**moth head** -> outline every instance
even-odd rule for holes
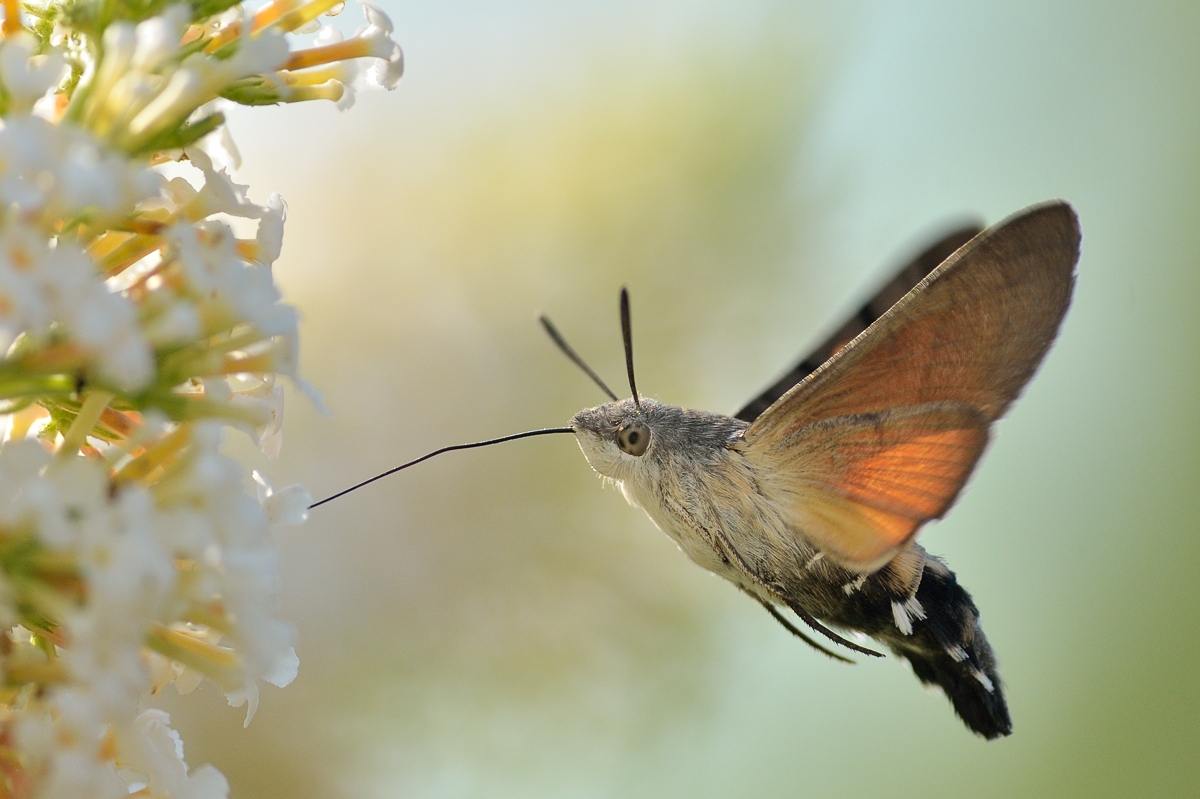
[[[654,430],[659,403],[640,397],[640,403],[631,398],[582,410],[573,417],[570,425],[589,464],[599,473],[612,479],[623,480],[644,469],[654,456],[657,442]]]
[[[631,397],[622,401],[570,346],[545,315],[539,317],[544,329],[563,353],[593,380],[613,401],[606,404],[581,411],[572,418],[571,427],[589,464],[601,475],[622,482],[632,477],[647,477],[654,472],[650,465],[654,460],[656,449],[662,449],[662,443],[656,447],[655,419],[663,423],[662,415],[669,407],[640,397],[636,386],[633,363],[631,317],[628,290],[623,287],[620,293],[620,315],[625,357]]]

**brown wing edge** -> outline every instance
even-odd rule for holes
[[[801,393],[820,392],[820,384],[830,379],[844,360],[857,357],[859,347],[868,346],[873,328],[886,325],[889,319],[904,312],[906,306],[917,300],[917,296],[945,274],[956,269],[979,249],[992,248],[1000,237],[1022,238],[1022,229],[1038,228],[1042,239],[1061,237],[1057,243],[1068,245],[1071,255],[1060,263],[1066,270],[1065,280],[1060,287],[1063,296],[1052,326],[1031,366],[1029,373],[1021,378],[1019,387],[1002,406],[986,414],[990,422],[1001,417],[1033,375],[1056,338],[1063,319],[1069,307],[1075,281],[1074,269],[1079,260],[1081,236],[1078,218],[1072,206],[1065,200],[1057,199],[1028,206],[1010,215],[972,239],[956,251],[896,303],[868,329],[836,352],[816,370],[787,391],[771,407],[796,400]],[[764,410],[748,432],[762,427]],[[1057,215],[1059,220],[1046,220]]]
[[[971,222],[962,225],[943,235],[907,263],[842,325],[789,371],[738,411],[735,418],[751,423],[764,411],[790,389],[817,369],[839,349],[864,331],[931,272],[984,229],[981,225]]]

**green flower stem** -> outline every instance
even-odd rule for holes
[[[146,156],[161,150],[186,147],[218,128],[225,120],[224,114],[216,113],[189,125],[184,124],[168,128],[140,146],[131,151],[132,156]]]
[[[159,408],[173,419],[180,422],[207,419],[224,420],[235,425],[254,427],[259,427],[269,422],[269,413],[260,407],[234,405],[225,401],[216,401],[193,395],[177,393],[166,389],[155,389],[139,398],[141,406]]]
[[[98,423],[104,410],[115,396],[107,391],[99,390],[89,392],[79,412],[64,437],[63,443],[58,451],[57,456],[60,461],[65,461],[74,457]]]
[[[68,397],[75,393],[77,382],[75,375],[53,374],[41,376],[17,373],[10,376],[0,372],[0,400],[33,399],[44,397]]]

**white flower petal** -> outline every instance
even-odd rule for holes
[[[184,756],[183,743],[178,733],[170,727],[170,716],[162,710],[151,709],[142,712],[135,720],[131,729],[119,738],[122,759],[133,770],[145,776],[145,782],[149,795],[185,799],[225,799],[228,795],[228,783],[222,774],[209,764],[189,772]]]
[[[279,258],[282,249],[284,230],[287,214],[287,204],[278,193],[272,193],[268,198],[265,213],[260,217],[256,238],[259,250],[259,262],[265,266],[270,266]]]
[[[200,337],[203,329],[199,313],[194,303],[181,299],[170,305],[167,310],[146,322],[143,329],[147,339],[157,347],[163,347],[183,344]]]
[[[265,673],[262,678],[267,682],[281,688],[285,687],[295,680],[298,673],[299,659],[293,647],[289,647],[286,655],[278,659],[271,670]]]
[[[372,3],[360,0],[360,5],[362,6],[364,14],[370,26],[380,30],[389,35],[394,31],[393,26],[391,21],[387,14],[378,6]]]
[[[150,17],[136,26],[136,45],[132,58],[132,65],[134,69],[145,72],[154,72],[169,58],[173,56],[178,49],[180,39],[191,16],[189,8],[186,4],[177,4],[168,8],[159,16]]]
[[[267,510],[272,525],[301,525],[308,519],[308,509],[312,502],[312,495],[307,489],[297,483],[283,488],[269,496],[264,504]]]
[[[0,45],[0,72],[10,95],[13,111],[26,113],[51,88],[57,86],[64,76],[67,65],[62,55],[53,51],[44,56],[37,56],[37,43],[33,36],[23,31],[7,36]]]
[[[331,25],[326,25],[321,28],[314,40],[314,46],[325,46],[331,44],[338,43],[344,40],[344,37],[340,30]]]

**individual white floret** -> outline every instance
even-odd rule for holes
[[[194,302],[181,298],[174,298],[165,310],[147,319],[143,324],[142,330],[148,341],[157,347],[165,347],[184,344],[199,338],[203,332],[203,323]]]
[[[124,217],[131,213],[140,202],[160,193],[162,181],[157,173],[129,162],[126,158],[101,146],[83,131],[71,130],[59,125],[71,138],[63,142],[57,173],[57,193],[52,198],[54,206],[46,210],[64,219],[84,213],[93,225]]]
[[[264,214],[264,208],[249,201],[247,194],[248,186],[235,183],[225,169],[217,170],[208,154],[201,148],[188,147],[185,151],[190,161],[203,174],[203,183],[199,191],[187,204],[183,211],[187,218],[194,221],[201,220],[218,213],[255,220]]]
[[[68,688],[56,690],[48,703],[51,709],[41,712],[28,710],[16,715],[15,737],[22,754],[26,773],[35,777],[39,788],[37,796],[58,799],[123,799],[128,796],[127,784],[118,776],[115,766],[102,752],[106,720],[86,692]]]
[[[360,74],[360,82],[356,82],[355,87],[359,89],[376,89],[393,90],[402,76],[404,68],[403,54],[399,46],[391,38],[393,26],[389,17],[377,6],[368,2],[361,2],[368,24],[357,32],[356,36],[370,43],[372,50],[370,56],[373,60]]]
[[[137,46],[137,34],[135,26],[128,22],[116,21],[106,28],[102,37],[104,57],[95,69],[95,73],[88,88],[88,96],[84,105],[83,120],[95,126],[100,110],[112,99],[116,85],[130,73],[129,68]]]
[[[222,773],[211,765],[205,765],[190,771],[185,761],[182,741],[178,733],[170,727],[170,716],[165,712],[156,708],[141,712],[129,727],[120,730],[117,741],[122,763],[129,769],[144,777],[147,793],[153,797],[169,797],[173,799],[226,799],[229,791],[228,782]]]
[[[0,446],[0,526],[12,529],[18,526],[25,510],[17,505],[16,501],[26,483],[35,478],[51,462],[51,455],[46,449],[35,441],[23,439],[18,441],[7,442]]]
[[[43,256],[45,244],[42,238],[27,228],[16,227],[0,232],[0,349],[6,350],[16,337],[26,330],[39,335],[48,329],[52,320],[50,308],[44,298],[37,277],[37,260]]]
[[[256,484],[259,502],[266,509],[272,526],[289,525],[299,525],[307,520],[309,507],[312,503],[312,495],[301,485],[291,485],[277,491],[273,489],[265,478],[259,472],[253,471],[252,476]]]
[[[20,116],[6,119],[0,133],[0,202],[15,207],[19,219],[25,223],[37,223],[51,236],[58,220],[82,217],[95,224],[124,217],[133,212],[137,203],[160,192],[161,178],[155,173],[104,148],[88,133],[65,123],[54,125],[41,118]]]
[[[274,284],[271,271],[265,267],[245,263],[237,251],[235,236],[227,224],[210,220],[193,225],[177,224],[165,233],[176,247],[179,262],[196,297],[218,304],[230,314],[233,321],[248,322],[265,336],[298,337],[298,318],[294,309],[282,303],[280,293]]]
[[[28,218],[39,213],[50,191],[56,186],[59,149],[56,142],[62,134],[54,126],[39,118],[18,116],[4,120],[4,126],[0,132],[0,201],[6,206],[15,206],[23,217]]]
[[[39,99],[60,83],[66,72],[66,62],[61,54],[53,51],[44,55],[37,55],[37,43],[33,36],[22,31],[6,36],[0,43],[0,72],[10,100],[10,114],[28,113]]]
[[[136,32],[136,44],[130,61],[133,69],[148,73],[157,71],[165,62],[177,52],[180,40],[191,17],[190,7],[185,4],[176,4],[165,9],[160,15],[148,18],[137,25]]]
[[[320,64],[330,64],[322,68],[299,73],[291,79],[295,82],[312,83],[317,80],[330,80],[342,85],[342,92],[336,103],[339,109],[346,110],[353,106],[358,91],[393,90],[402,76],[404,68],[403,52],[391,36],[394,29],[389,18],[378,6],[363,2],[363,11],[368,23],[359,29],[351,39],[345,40],[337,29],[331,26],[323,27],[316,38],[314,50],[297,52],[298,68]]]
[[[102,467],[86,459],[74,458],[53,465],[29,476],[18,488],[12,503],[14,514],[19,518],[31,519],[34,523],[38,538],[43,545],[55,550],[89,551],[109,540],[112,534],[112,524],[107,494],[107,476]],[[14,445],[4,446],[5,460],[10,459],[9,451]]]
[[[241,155],[228,125],[221,125],[218,129],[187,148],[189,152],[197,149],[201,150],[209,157],[214,168],[230,172],[240,168],[242,164]],[[189,121],[193,122],[201,120],[217,113],[227,113],[235,104],[223,98],[218,98],[199,107],[192,115]]]
[[[144,638],[151,624],[164,622],[176,576],[173,555],[164,547],[156,528],[154,509],[147,494],[138,487],[125,487],[109,509],[109,528],[102,539],[90,541],[79,550],[80,571],[88,583],[88,602],[66,620],[72,644],[62,655],[76,681],[88,687],[107,718],[115,722],[131,716],[150,679],[142,654]]]
[[[285,398],[283,389],[272,375],[263,380],[246,376],[234,376],[230,379],[233,389],[231,400],[235,403],[265,410],[268,420],[264,425],[254,431],[259,449],[271,460],[277,459],[281,451],[283,439],[282,425],[283,421]],[[259,498],[262,502],[263,496],[260,487]],[[254,472],[255,480],[259,479],[258,473]]]
[[[120,390],[135,391],[149,383],[154,374],[154,357],[149,343],[142,334],[136,310],[126,297],[110,292],[96,273],[93,262],[75,244],[61,243],[53,250],[44,255],[37,273],[43,296],[53,318],[65,326],[75,341],[93,358],[100,376]]]
[[[224,275],[223,292],[236,310],[239,317],[250,323],[265,336],[298,337],[298,314],[293,307],[282,303],[282,296],[275,284],[271,272],[268,268],[254,264],[245,264],[239,269],[228,270]]]
[[[258,246],[258,255],[256,261],[265,266],[271,266],[279,257],[282,249],[284,229],[287,215],[287,204],[278,193],[272,193],[268,198],[265,212],[260,219],[256,235],[256,242]]]

